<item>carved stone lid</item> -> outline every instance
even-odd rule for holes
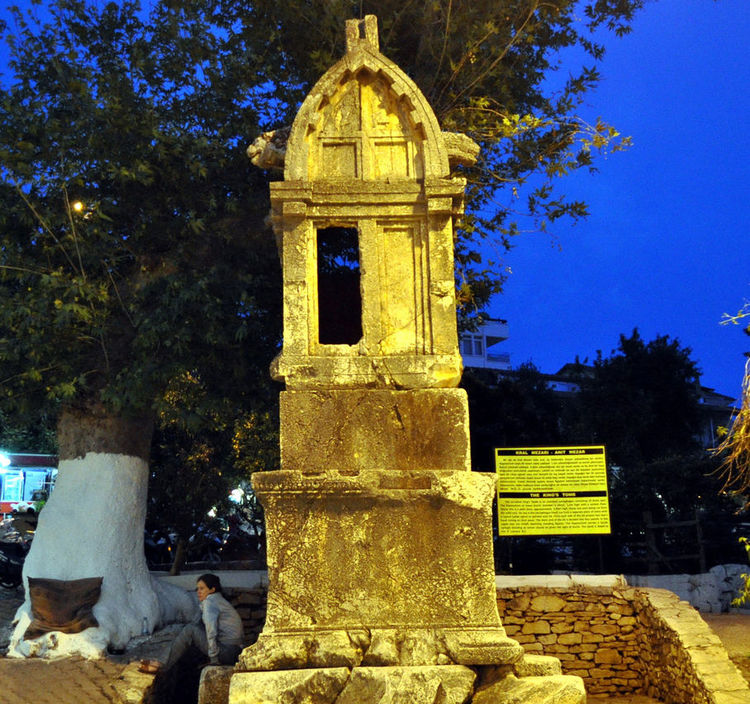
[[[376,16],[370,14],[363,20],[349,20],[346,26],[347,54],[325,73],[306,98],[295,119],[288,141],[285,164],[285,181],[338,181],[342,182],[371,181],[422,181],[426,178],[447,178],[449,174],[448,152],[434,112],[416,84],[395,64],[379,52]]]

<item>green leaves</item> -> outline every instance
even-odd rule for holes
[[[43,404],[93,395],[104,399],[115,409],[133,413],[158,403],[166,383],[182,370],[208,368],[206,376],[219,389],[234,383],[235,370],[219,375],[222,366],[257,373],[269,360],[279,334],[279,302],[273,292],[278,265],[272,237],[261,224],[268,208],[267,184],[245,157],[244,146],[259,130],[248,96],[266,90],[267,76],[246,63],[253,32],[241,36],[240,27],[220,26],[206,3],[156,4],[149,20],[133,2],[93,5],[83,0],[61,0],[48,4],[46,19],[38,23],[31,13],[15,12],[13,35],[8,35],[14,74],[0,91],[0,355],[7,372],[0,386],[8,403],[38,410]],[[242,298],[253,300],[254,323],[245,321]]]
[[[700,449],[696,439],[700,429],[701,418],[698,392],[699,370],[691,355],[691,351],[667,336],[658,336],[647,344],[635,329],[630,336],[621,335],[618,348],[607,358],[600,353],[594,364],[593,375],[588,379],[584,378],[581,400],[593,441],[607,443],[610,460],[614,463],[629,466],[652,462],[667,457]]]
[[[158,403],[162,388],[182,370],[198,371],[205,383],[229,389],[238,374],[262,373],[279,340],[280,296],[276,251],[263,220],[268,210],[266,177],[248,163],[243,148],[263,128],[288,124],[314,81],[344,53],[344,20],[368,11],[379,15],[381,49],[412,76],[430,101],[445,129],[464,131],[483,144],[480,163],[461,172],[468,180],[468,210],[456,241],[457,285],[462,310],[471,318],[502,288],[504,272],[477,256],[481,243],[490,239],[507,248],[521,231],[586,216],[585,203],[565,198],[556,181],[577,168],[593,169],[597,156],[623,148],[628,142],[602,120],[590,126],[576,115],[584,95],[596,85],[602,50],[588,30],[604,26],[621,32],[643,2],[636,0],[589,2],[582,22],[572,0],[482,3],[327,0],[237,3],[220,0],[153,3],[148,16],[133,2],[95,4],[82,0],[48,2],[45,21],[17,9],[12,30],[3,32],[11,47],[12,75],[0,91],[0,288],[0,331],[12,369],[6,389],[24,399],[32,388],[24,366],[30,358],[41,375],[41,392],[63,397],[70,393],[99,394],[115,407],[138,409]],[[561,51],[579,46],[593,61],[554,85],[549,79],[561,66]]]

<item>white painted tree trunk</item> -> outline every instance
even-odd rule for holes
[[[38,527],[23,571],[28,596],[16,615],[18,622],[11,640],[9,655],[17,657],[37,656],[54,657],[76,653],[88,657],[101,657],[108,646],[122,649],[133,637],[141,635],[144,621],[149,632],[163,623],[189,619],[195,611],[190,598],[183,590],[175,590],[152,579],[148,571],[143,548],[144,527],[147,498],[148,462],[140,456],[109,452],[87,452],[83,455],[60,460],[56,485],[46,505],[40,513]],[[103,577],[101,596],[93,611],[100,627],[88,629],[79,634],[50,633],[30,641],[23,640],[24,633],[31,620],[31,607],[28,594],[28,576],[64,580]],[[101,435],[92,444],[101,447],[110,444],[101,440]],[[85,421],[75,434],[88,432]]]

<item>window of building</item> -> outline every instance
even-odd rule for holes
[[[484,352],[484,343],[482,335],[464,334],[460,340],[460,350],[463,355],[476,356],[483,356]]]

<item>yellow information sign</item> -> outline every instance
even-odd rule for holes
[[[603,446],[568,447],[496,448],[495,453],[497,481],[499,536],[541,535],[600,534],[611,533],[610,523],[605,450]]]

